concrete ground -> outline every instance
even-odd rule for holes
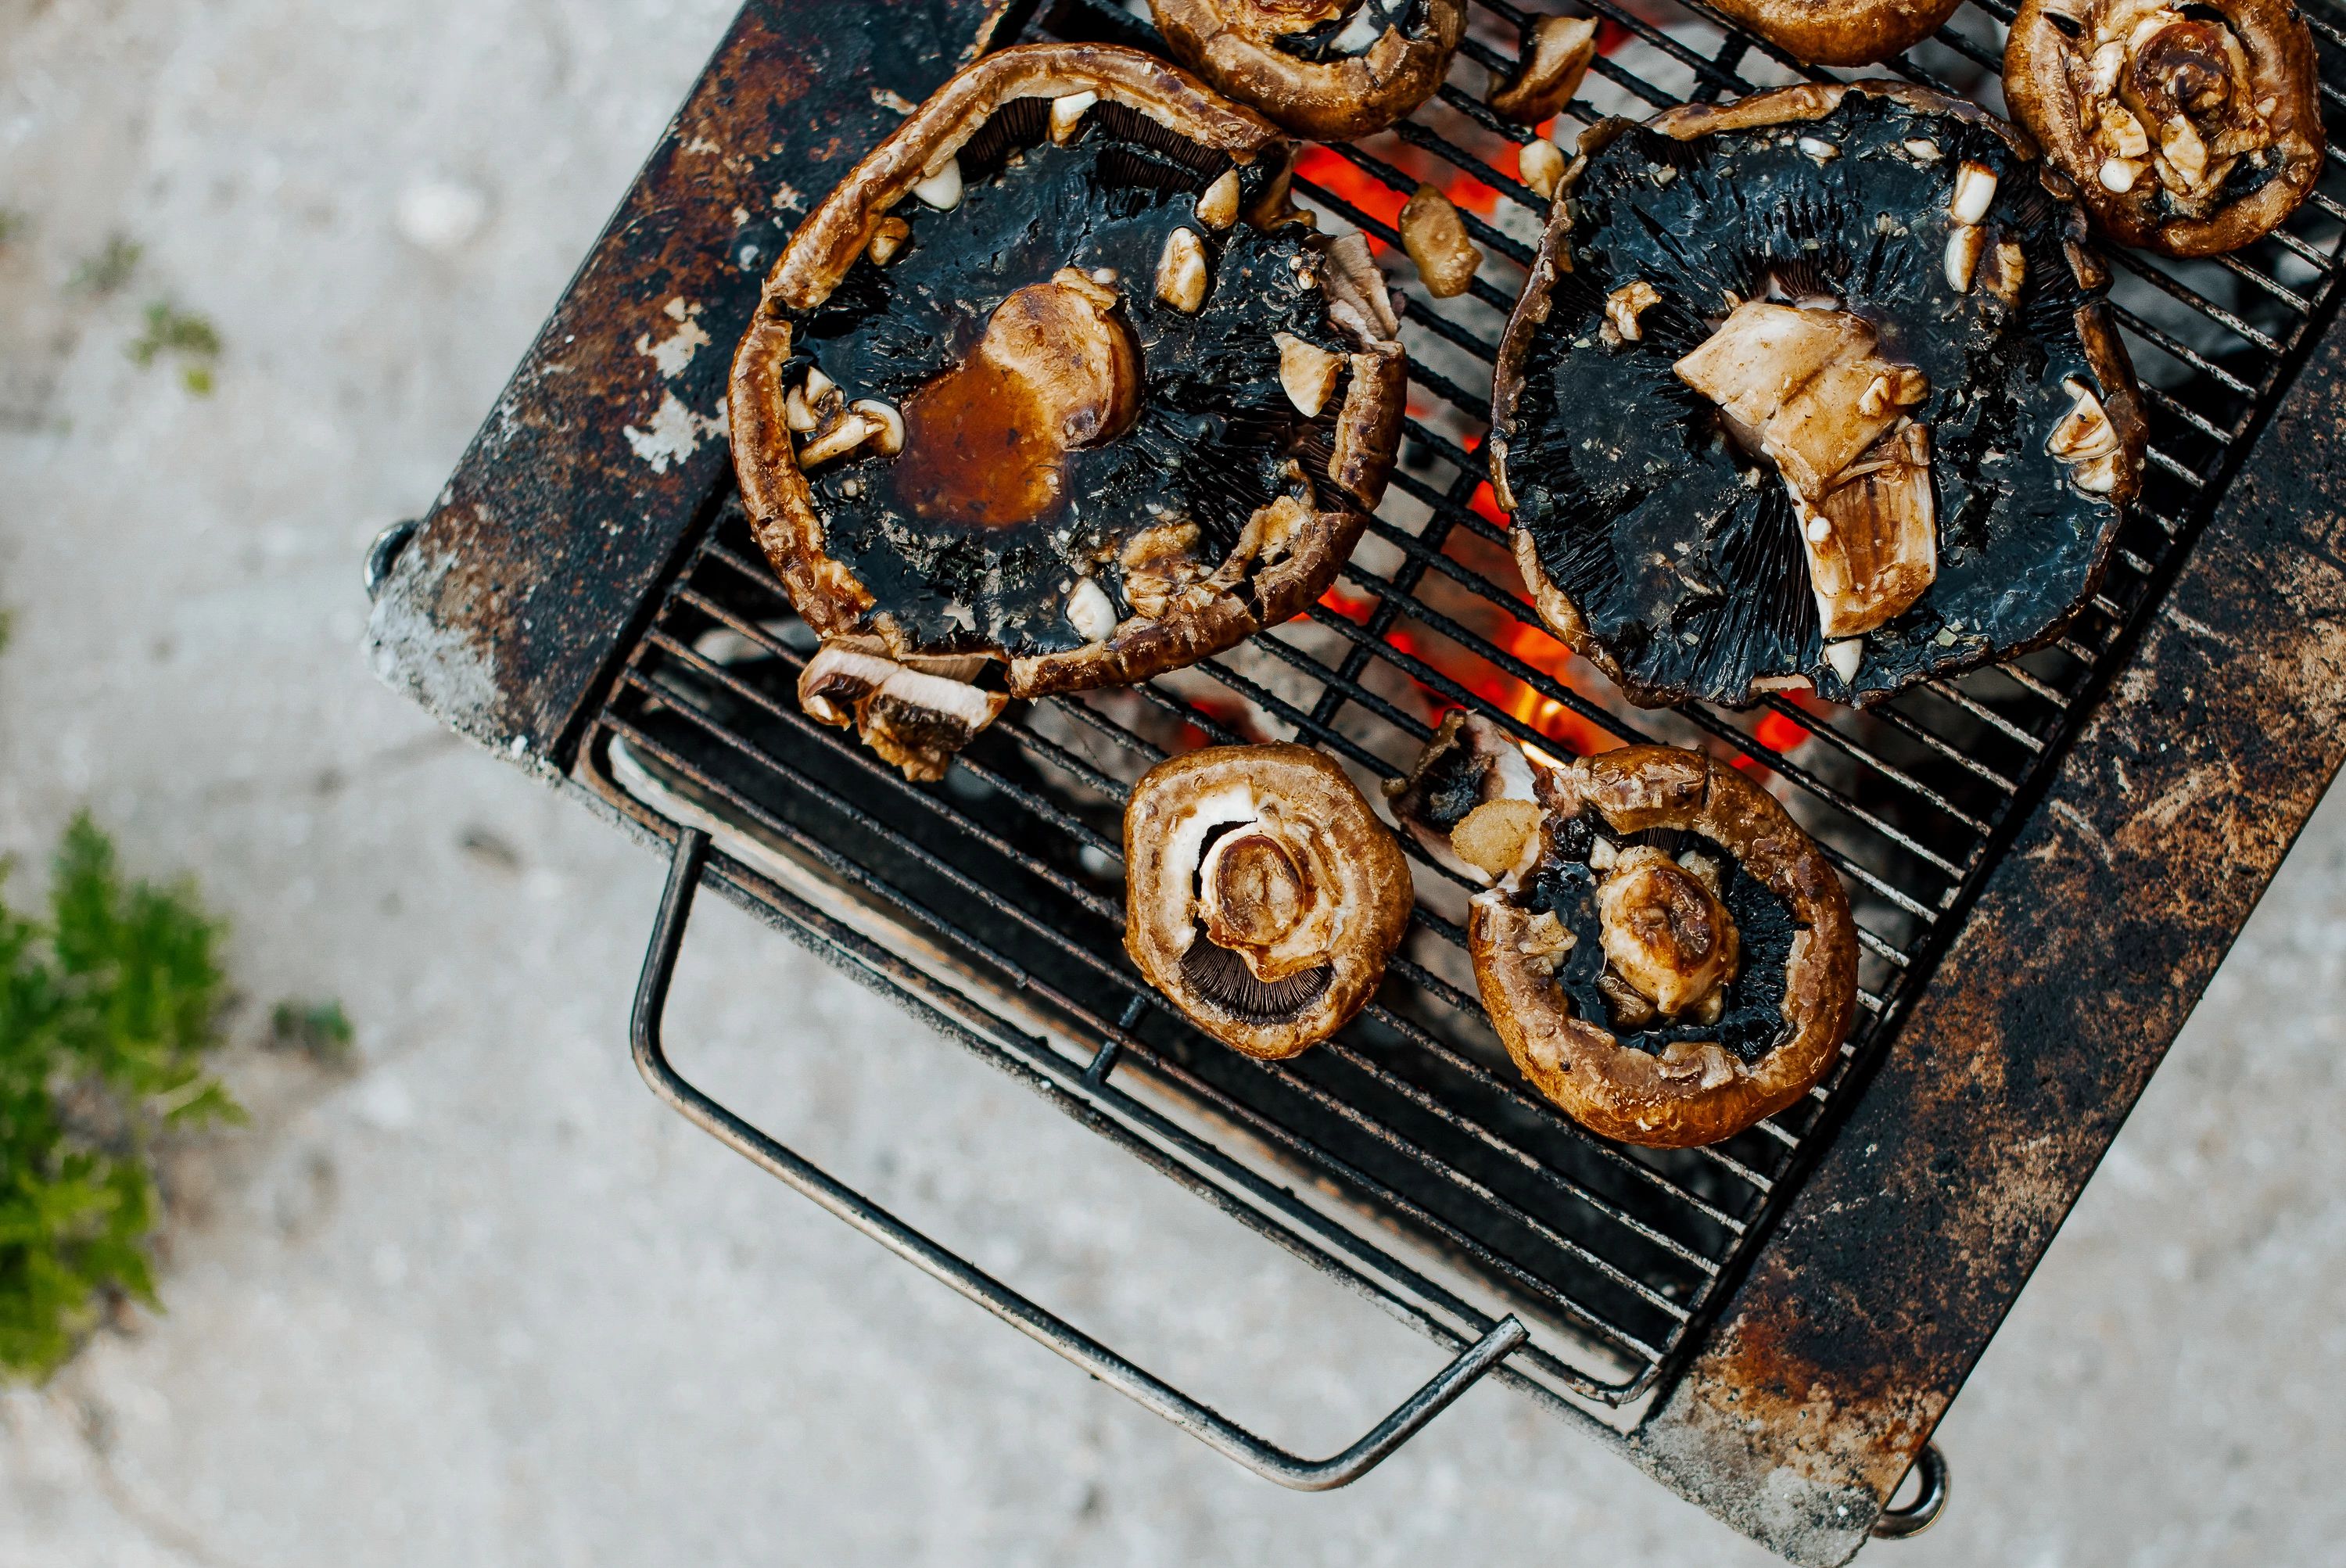
[[[627,1064],[621,1023],[661,870],[599,822],[439,733],[365,672],[357,560],[373,531],[429,498],[726,20],[730,0],[0,2],[0,208],[17,215],[0,250],[0,594],[15,628],[0,665],[0,849],[36,868],[72,809],[87,802],[142,872],[193,869],[234,923],[233,965],[247,995],[228,1070],[256,1118],[177,1161],[162,1315],[125,1322],[46,1389],[0,1394],[0,1564],[107,1564],[1502,1563],[1756,1565],[1764,1555],[1511,1394],[1480,1389],[1361,1485],[1307,1498],[1252,1480],[793,1199],[653,1103]],[[1943,1431],[1957,1491],[1937,1532],[1868,1553],[1884,1563],[2055,1565],[2346,1563],[2346,802],[2316,820]],[[696,931],[673,1025],[691,1069],[913,1217],[1156,1368],[1307,1451],[1342,1441],[1426,1372],[1432,1349],[1103,1147],[783,943],[719,908]],[[358,1024],[359,1063],[342,1074],[257,1048],[265,1004],[282,995],[341,997]],[[190,392],[171,353],[144,370],[125,354],[155,300],[208,316],[222,340],[209,397]],[[144,248],[118,289],[78,269],[118,233]]]

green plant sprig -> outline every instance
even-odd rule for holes
[[[0,1373],[38,1380],[59,1367],[97,1321],[106,1298],[115,1291],[156,1306],[149,1247],[162,1208],[151,1162],[152,1142],[163,1128],[242,1118],[242,1112],[203,1063],[219,1044],[226,983],[218,957],[224,927],[204,911],[191,884],[125,883],[110,840],[84,815],[70,824],[58,852],[46,921],[15,912],[0,901]]]

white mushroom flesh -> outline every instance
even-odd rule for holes
[[[1094,578],[1085,577],[1078,580],[1066,600],[1066,616],[1071,626],[1089,643],[1101,643],[1109,639],[1117,630],[1117,619],[1114,605],[1107,593]]]
[[[1627,341],[1641,341],[1642,333],[1639,319],[1644,311],[1660,302],[1660,295],[1649,281],[1638,279],[1617,288],[1607,295],[1605,309],[1606,324],[1617,337]]]
[[[1343,363],[1342,357],[1282,331],[1273,335],[1280,352],[1280,382],[1289,400],[1306,418],[1315,418],[1321,412],[1333,392]]]
[[[1097,93],[1089,90],[1059,96],[1052,100],[1049,114],[1049,134],[1053,143],[1064,145],[1073,138],[1086,112],[1099,101]]]
[[[958,206],[964,194],[963,176],[956,158],[948,158],[939,167],[923,172],[925,177],[912,187],[912,193],[928,206],[942,210],[951,210]]]
[[[1600,941],[1609,966],[1617,976],[1665,1016],[1679,1017],[1708,1003],[1735,976],[1739,955],[1739,937],[1730,915],[1707,885],[1657,848],[1641,845],[1622,851],[1596,891]]]
[[[1801,137],[1797,139],[1796,146],[1799,151],[1821,166],[1839,156],[1839,149],[1835,144],[1812,137]]]
[[[1862,664],[1863,650],[1863,636],[1855,636],[1826,644],[1823,651],[1827,661],[1845,685],[1853,685]]]
[[[901,452],[904,442],[904,425],[900,413],[893,406],[876,399],[856,400],[848,405],[851,411],[863,416],[875,426],[871,440],[875,451],[883,455],[892,456]]]
[[[2106,189],[2117,194],[2125,194],[2133,188],[2146,167],[2141,161],[2123,158],[2110,158],[2102,162],[2096,175],[2097,180]]]
[[[1552,199],[1566,167],[1566,161],[1561,150],[1545,137],[1534,137],[1522,147],[1519,153],[1519,173],[1524,184],[1542,199]]]
[[[1773,463],[1796,506],[1813,591],[1827,637],[1868,631],[1910,606],[1936,578],[1935,519],[1927,431],[1904,413],[1928,398],[1929,382],[1918,369],[1880,359],[1872,326],[1850,312],[1752,301],[1738,306],[1714,335],[1675,365],[1679,377],[1719,406],[1724,422],[1741,444]]]
[[[811,468],[841,457],[856,449],[882,430],[881,423],[857,412],[842,411],[839,415],[813,434],[799,450],[798,460],[801,468]]]
[[[892,216],[881,219],[867,246],[867,254],[876,265],[885,266],[899,253],[910,236],[910,226],[904,219]]]
[[[1956,225],[1950,229],[1943,256],[1944,275],[1949,287],[1958,292],[1968,292],[1987,240],[1986,230],[1976,226]]]
[[[1999,179],[1993,169],[1974,160],[1966,159],[1959,164],[1949,204],[1950,218],[1958,224],[1975,225],[1984,218],[1993,203]]]
[[[1229,169],[1218,176],[1197,199],[1196,214],[1199,221],[1208,229],[1219,230],[1229,227],[1237,219],[1239,196],[1239,187],[1236,169]]]
[[[1160,254],[1156,280],[1156,296],[1160,301],[1185,313],[1194,314],[1201,308],[1207,293],[1208,270],[1206,254],[1200,236],[1187,228],[1176,228],[1168,236]]]
[[[1485,100],[1495,112],[1524,124],[1536,124],[1556,115],[1577,90],[1596,56],[1598,22],[1591,17],[1545,15],[1533,21],[1515,72],[1504,79],[1494,76]]]

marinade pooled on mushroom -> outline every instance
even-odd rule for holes
[[[2050,640],[2092,594],[2138,477],[2145,441],[2135,384],[2068,183],[2004,124],[1967,103],[1900,84],[1786,87],[1720,108],[1688,105],[1643,126],[1608,119],[1585,135],[1498,355],[1491,458],[1494,489],[1512,516],[1516,558],[1545,621],[1643,705],[1701,698],[1744,707],[1768,690],[1806,686],[1836,701],[1874,701],[1916,680],[2007,657]]]
[[[1726,1138],[1803,1095],[1831,1064],[1850,1026],[1855,998],[1855,941],[1845,896],[1829,863],[1773,799],[1734,770],[1697,752],[1636,746],[1556,766],[1534,763],[1534,810],[1515,859],[1471,904],[1468,942],[1484,1004],[1512,1058],[1539,1090],[1585,1125],[1608,1137],[1656,1146],[1685,1146]],[[1453,831],[1456,842],[1513,799],[1483,804]]]
[[[2276,227],[2310,194],[2321,174],[2324,154],[2313,41],[2290,0],[2025,0],[2012,24],[2005,54],[2004,89],[2015,118],[2035,136],[2050,161],[2075,180],[2086,207],[2116,239],[2179,256],[2206,255],[2237,249]]]
[[[1349,554],[1383,487],[1397,437],[1404,367],[1390,300],[1361,240],[1328,241],[1298,219],[1285,194],[1292,148],[1270,125],[1170,66],[1131,50],[1070,45],[1008,48],[964,71],[919,108],[811,214],[775,268],[735,361],[729,411],[736,461],[755,536],[823,647],[801,680],[801,704],[823,722],[848,722],[913,778],[933,778],[1008,697],[1132,682],[1224,649],[1308,607]]]
[[[1321,753],[1291,744],[1202,748],[1159,763],[1133,788],[1124,820],[1127,913],[1126,948],[1144,976],[1204,1031],[1243,1053],[1266,1059],[1290,1056],[1333,1034],[1368,1003],[1407,926],[1413,901],[1410,873],[1401,848],[1339,766]]]
[[[1151,0],[1151,9],[1169,53],[1218,88],[1299,135],[1328,142],[1367,135],[1407,115],[1439,87],[1465,27],[1464,0]]]

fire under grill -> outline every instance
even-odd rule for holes
[[[1522,129],[1483,107],[1483,72],[1509,72],[1525,10],[1480,0],[1451,83],[1408,123],[1358,143],[1307,150],[1295,186],[1328,228],[1355,227],[1396,251],[1395,213],[1421,180],[1452,196],[1486,260],[1465,296],[1433,301],[1402,262],[1412,374],[1402,452],[1387,501],[1338,584],[1304,618],[1148,687],[1015,704],[938,785],[917,785],[798,708],[794,683],[814,644],[750,538],[719,440],[654,472],[558,449],[596,416],[635,439],[652,406],[634,332],[686,292],[726,354],[775,250],[741,256],[720,227],[695,255],[688,219],[643,240],[643,215],[726,204],[689,177],[685,139],[720,119],[781,164],[803,156],[754,89],[760,62],[862,44],[877,82],[915,98],[957,64],[953,49],[1046,36],[1153,45],[1145,8],[1066,0],[1046,7],[939,6],[961,30],[931,51],[873,42],[904,7],[750,6],[507,396],[505,421],[535,400],[585,396],[542,437],[581,479],[486,431],[424,532],[484,528],[496,502],[546,515],[546,534],[508,541],[505,571],[564,568],[549,534],[625,492],[660,545],[548,638],[507,604],[525,652],[493,657],[496,701],[453,697],[451,642],[484,630],[462,610],[463,544],[382,554],[376,637],[389,665],[454,723],[567,779],[676,850],[675,872],[638,1009],[637,1050],[657,1088],[709,1129],[961,1290],[1253,1467],[1298,1486],[1349,1481],[1485,1371],[1621,1443],[1642,1463],[1798,1561],[1839,1562],[1855,1550],[2035,1256],[1984,1308],[1927,1417],[1899,1426],[1864,1411],[1886,1450],[1819,1481],[1841,1515],[1771,1522],[1741,1502],[1766,1467],[1658,1450],[1655,1418],[1721,1328],[1782,1221],[2024,833],[2073,809],[2047,793],[2122,673],[2142,670],[2145,632],[2332,313],[2346,189],[2335,134],[2322,186],[2283,230],[2239,253],[2191,264],[2116,251],[2114,300],[2144,387],[2153,437],[2145,484],[2098,595],[2057,643],[2001,667],[1926,683],[1865,712],[1775,695],[1753,709],[1636,710],[1545,632],[1515,575],[1481,457],[1494,351],[1546,205],[1514,178]],[[1804,1102],[1718,1146],[1657,1152],[1599,1140],[1546,1105],[1513,1069],[1483,1017],[1463,943],[1466,884],[1409,844],[1421,891],[1413,930],[1375,1003],[1340,1038],[1284,1064],[1247,1059],[1199,1034],[1141,981],[1122,952],[1120,819],[1127,787],[1163,756],[1198,744],[1292,738],[1323,748],[1365,784],[1402,776],[1446,709],[1460,706],[1557,755],[1644,740],[1704,748],[1766,783],[1825,849],[1846,880],[1862,940],[1860,1020],[1838,1066]],[[658,1017],[692,893],[704,878],[1210,1202],[1463,1355],[1361,1445],[1316,1467],[1246,1434],[900,1225],[686,1084],[660,1053]],[[1571,123],[1821,77],[1691,4],[1584,0],[1607,24]],[[1892,74],[2002,107],[1996,74],[2009,5],[1984,0],[1900,61],[1838,76]],[[2330,124],[2346,124],[2346,30],[2312,0]],[[546,392],[532,363],[609,361],[586,392]],[[635,313],[582,345],[577,322],[621,298]],[[841,108],[857,154],[889,121]],[[2065,1210],[2098,1145],[2058,1196]]]

